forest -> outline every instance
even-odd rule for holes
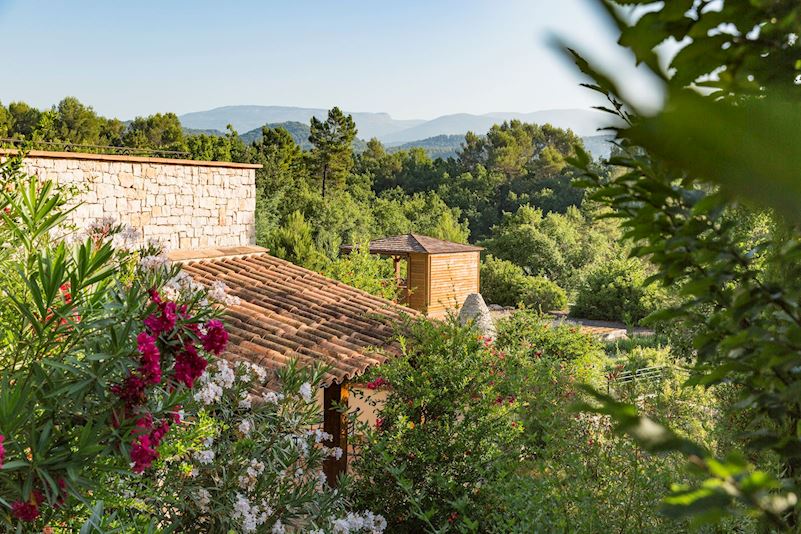
[[[482,269],[483,293],[489,303],[507,306],[524,305],[541,311],[565,310],[569,301],[584,318],[614,320],[634,324],[654,309],[663,296],[660,290],[644,283],[649,265],[636,259],[620,260],[625,254],[614,221],[600,219],[601,205],[584,201],[584,190],[573,186],[576,171],[567,161],[583,143],[574,133],[554,127],[510,121],[493,126],[487,133],[468,133],[456,157],[431,159],[422,148],[389,151],[376,139],[360,143],[353,119],[334,107],[324,122],[313,118],[310,124],[266,125],[249,143],[230,128],[226,136],[185,131],[174,113],[138,117],[128,123],[102,117],[71,96],[48,110],[38,110],[18,101],[0,107],[0,137],[38,147],[102,150],[104,145],[148,151],[172,151],[192,159],[252,162],[264,165],[257,173],[258,198],[257,221],[258,242],[279,256],[388,298],[395,294],[390,263],[364,254],[340,258],[340,245],[361,244],[375,238],[414,232],[456,242],[469,242],[486,247]],[[598,172],[609,173],[609,166],[596,162]]]

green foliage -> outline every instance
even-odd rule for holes
[[[597,358],[601,355],[602,347],[592,336],[581,332],[577,326],[562,322],[556,322],[535,312],[527,310],[521,310],[499,321],[497,326],[498,332],[496,344],[499,349],[507,351],[515,351],[520,355],[531,360],[539,359],[545,355],[551,359],[570,361],[585,358]]]
[[[739,437],[749,456],[734,454],[722,460],[625,404],[600,396],[596,410],[614,417],[618,430],[632,436],[648,450],[678,450],[688,455],[696,471],[705,477],[699,484],[679,485],[667,502],[672,515],[696,515],[701,520],[719,520],[741,504],[775,530],[796,531],[800,522],[797,497],[801,491],[801,469],[797,455],[801,417],[796,364],[801,327],[797,306],[801,293],[797,278],[780,275],[794,271],[801,253],[797,226],[781,222],[750,248],[731,215],[740,203],[758,202],[764,210],[774,209],[792,222],[797,217],[798,147],[792,140],[794,124],[798,124],[798,36],[801,31],[801,8],[793,2],[752,3],[747,7],[735,2],[723,2],[715,10],[702,3],[655,5],[641,18],[623,21],[613,9],[608,10],[621,35],[621,42],[653,73],[668,97],[664,109],[646,118],[622,94],[615,81],[576,55],[577,65],[595,81],[589,87],[606,95],[614,112],[628,122],[618,133],[619,154],[611,160],[621,171],[605,178],[588,168],[588,158],[579,151],[575,163],[582,170],[593,197],[614,209],[638,256],[648,256],[658,269],[655,276],[664,286],[676,288],[683,297],[679,304],[656,318],[686,324],[698,359],[691,384],[737,383],[738,406],[751,411],[746,430]],[[661,67],[654,48],[669,39],[685,40],[684,47],[671,59],[669,75]],[[743,458],[759,460],[769,452],[779,463],[753,466]],[[703,95],[687,87],[693,83],[706,89]],[[742,138],[746,134],[760,140],[752,143]]]
[[[323,198],[325,198],[327,185],[338,188],[345,179],[353,165],[352,150],[352,143],[356,136],[357,130],[351,115],[346,115],[337,107],[330,109],[326,122],[321,121],[315,117],[311,117],[309,141],[313,146],[310,157],[322,185],[321,192]]]
[[[161,448],[162,455],[157,466],[143,477],[111,477],[102,495],[108,508],[128,525],[147,523],[167,525],[175,532],[266,532],[284,525],[307,531],[318,529],[331,533],[334,521],[347,515],[346,479],[337,492],[327,485],[322,470],[323,461],[336,453],[324,432],[309,430],[320,422],[322,414],[314,396],[323,377],[322,369],[299,369],[295,362],[269,377],[263,369],[240,363],[232,367],[223,359],[212,365],[194,399],[183,408],[195,415],[170,434]],[[279,390],[263,395],[254,394],[268,381]],[[127,493],[136,495],[135,499],[119,497]]]
[[[512,214],[506,213],[501,223],[493,229],[493,236],[483,243],[489,253],[500,259],[508,260],[523,268],[527,274],[546,277],[571,292],[579,287],[584,270],[590,266],[608,259],[621,252],[614,242],[614,229],[591,223],[590,219],[575,208],[569,208],[565,214],[551,213],[544,215],[541,210],[525,205]]]
[[[578,290],[575,302],[571,307],[570,314],[576,317],[623,322],[627,324],[638,324],[643,318],[656,311],[665,304],[664,292],[655,284],[646,284],[647,274],[642,261],[635,259],[618,259],[603,263],[590,270]]]
[[[354,497],[360,506],[378,506],[388,520],[390,530],[407,532],[457,530],[476,530],[486,524],[493,507],[491,487],[500,479],[513,453],[511,446],[521,431],[510,416],[514,405],[496,402],[499,393],[493,382],[493,374],[503,362],[488,349],[472,329],[462,327],[454,320],[438,324],[422,320],[410,323],[408,333],[401,339],[402,355],[391,359],[376,372],[390,384],[386,398],[377,408],[379,420],[377,428],[365,429],[359,457],[354,462],[355,480]]]
[[[370,254],[368,244],[361,244],[355,246],[352,252],[341,257],[329,264],[323,272],[327,276],[343,282],[346,284],[390,300],[396,300],[399,294],[399,289],[395,276],[394,267],[390,259]]]
[[[293,263],[312,269],[320,269],[325,262],[325,257],[317,250],[312,237],[312,228],[299,211],[290,214],[285,225],[280,227],[269,236],[268,247],[273,255],[287,260]]]
[[[522,305],[537,310],[543,311],[562,310],[567,304],[567,298],[565,292],[554,283],[542,277],[525,275],[522,268],[508,261],[495,258],[489,254],[483,261],[481,267],[481,294],[488,302],[504,306],[513,306]]]
[[[142,391],[135,406],[124,403],[114,387],[125,383],[140,363],[137,335],[144,330],[143,319],[153,311],[148,290],[157,290],[176,273],[175,267],[154,273],[136,263],[137,255],[154,254],[153,247],[131,252],[130,235],[106,220],[91,226],[79,236],[65,224],[69,194],[51,183],[21,173],[21,159],[15,158],[0,164],[0,170],[5,186],[0,195],[0,305],[0,432],[4,436],[5,462],[0,468],[0,522],[5,530],[41,527],[46,521],[72,517],[109,471],[128,470],[135,426],[141,417],[166,418],[186,399],[186,388],[167,378],[175,362],[172,352],[162,351],[159,364],[166,376]],[[195,290],[182,296],[181,304],[186,306],[179,323],[200,325],[216,314],[208,304],[202,304],[206,293]],[[34,502],[37,516],[25,524],[9,509]],[[74,234],[74,243],[67,244],[63,237]]]

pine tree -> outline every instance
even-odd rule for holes
[[[311,153],[311,157],[317,172],[321,178],[322,190],[322,196],[325,197],[328,183],[341,184],[353,166],[352,143],[356,136],[357,131],[352,116],[344,114],[337,106],[328,111],[328,116],[325,122],[321,121],[315,117],[311,118],[309,140],[314,146]]]

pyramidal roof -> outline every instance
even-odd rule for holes
[[[480,247],[456,243],[422,235],[409,233],[411,234],[406,234],[388,237],[370,241],[369,245],[371,253],[392,255],[396,254],[419,253],[437,254],[448,253],[473,252],[484,250]],[[353,245],[342,246],[342,250],[351,251],[354,247]]]

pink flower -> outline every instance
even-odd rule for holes
[[[158,336],[162,333],[171,331],[176,324],[177,316],[176,312],[177,308],[174,302],[162,302],[158,304],[158,311],[151,314],[144,320],[144,324],[154,336]]]
[[[164,436],[168,432],[171,424],[165,420],[159,425],[151,430],[149,434],[139,435],[134,441],[131,447],[131,458],[133,464],[132,470],[137,473],[140,473],[152,466],[152,463],[160,456],[156,450]],[[137,422],[138,427],[152,429],[152,416],[148,414]]]
[[[377,389],[383,385],[390,383],[382,377],[379,377],[374,380],[368,383],[367,386],[368,389],[373,390]]]
[[[139,405],[143,403],[145,399],[145,389],[146,385],[144,380],[139,375],[131,374],[125,380],[122,385],[118,384],[111,387],[111,391],[117,395],[125,402],[126,406],[130,407]]]
[[[155,342],[155,338],[145,332],[141,332],[137,337],[137,342],[138,350],[141,356],[139,371],[146,383],[151,384],[161,383],[160,354]]]
[[[26,522],[31,522],[37,519],[40,514],[39,506],[43,501],[43,494],[37,490],[32,491],[30,502],[16,501],[12,503],[12,513],[14,517]]]
[[[156,304],[160,304],[162,302],[160,296],[158,292],[155,288],[151,288],[148,292],[151,298],[151,301]]]
[[[197,351],[194,345],[190,342],[184,346],[184,350],[175,357],[174,375],[174,379],[190,388],[193,387],[194,381],[202,375],[207,365],[207,361],[198,355]]]
[[[132,445],[131,450],[131,459],[134,464],[132,470],[136,473],[140,473],[151,466],[153,462],[158,458],[158,453],[155,449],[155,445],[151,446],[150,435],[142,435],[137,438]]]
[[[5,457],[5,449],[3,445],[5,438],[1,433],[0,436],[0,468],[2,468],[4,463]]]
[[[221,354],[225,349],[228,342],[229,336],[221,321],[217,320],[211,320],[206,325],[206,334],[201,339],[204,350],[217,355]]]

